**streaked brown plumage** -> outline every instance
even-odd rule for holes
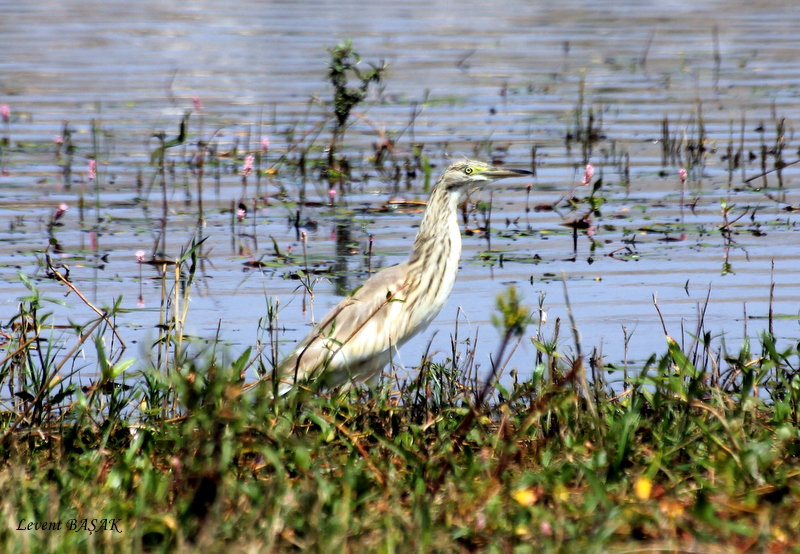
[[[385,269],[369,278],[361,287],[331,310],[309,334],[278,367],[283,393],[295,382],[305,382],[319,377],[323,384],[330,387],[352,381],[362,381],[372,378],[390,362],[397,349],[414,336],[427,328],[446,303],[456,279],[461,251],[461,236],[457,217],[458,201],[467,189],[484,185],[499,179],[527,175],[528,171],[499,169],[477,161],[464,160],[451,164],[440,177],[433,188],[409,258],[400,264]]]

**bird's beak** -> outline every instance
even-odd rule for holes
[[[528,175],[532,175],[532,172],[527,170],[509,169],[501,169],[492,167],[480,173],[489,179],[494,180],[515,177],[519,177]]]

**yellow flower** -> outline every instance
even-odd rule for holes
[[[527,507],[531,506],[536,503],[539,497],[537,493],[529,487],[525,489],[520,489],[513,493],[513,498],[520,504]]]
[[[653,484],[651,480],[646,477],[640,477],[635,480],[634,486],[634,492],[636,496],[640,501],[644,501],[649,499],[652,491]]]

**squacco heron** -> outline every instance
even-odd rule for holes
[[[499,169],[478,161],[465,160],[452,163],[439,178],[432,190],[410,256],[406,261],[383,270],[372,276],[349,297],[332,309],[279,365],[277,370],[283,393],[294,383],[320,379],[323,386],[333,387],[353,381],[364,381],[375,377],[394,357],[399,347],[427,328],[442,309],[450,295],[457,276],[461,250],[461,234],[458,222],[458,203],[464,191],[501,179],[531,174],[524,170]]]

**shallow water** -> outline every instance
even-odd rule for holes
[[[174,257],[188,244],[198,219],[196,179],[187,165],[198,139],[215,141],[219,151],[257,149],[261,135],[271,140],[264,168],[276,162],[300,136],[311,132],[289,158],[308,146],[308,160],[324,159],[330,128],[320,127],[331,92],[324,81],[328,48],[349,37],[366,62],[386,59],[390,68],[381,90],[372,94],[347,132],[344,149],[359,182],[331,208],[327,187],[309,174],[306,198],[321,205],[303,208],[302,218],[317,221],[316,231],[309,228],[309,264],[337,272],[336,280],[321,278],[314,288],[313,314],[320,317],[372,269],[400,262],[409,250],[421,213],[377,212],[389,199],[424,200],[421,173],[396,187],[390,176],[410,158],[412,142],[421,143],[438,173],[452,157],[495,159],[510,167],[531,168],[533,145],[537,150],[535,179],[502,182],[493,190],[491,264],[484,259],[489,246],[481,235],[465,236],[462,269],[452,297],[435,324],[401,351],[403,365],[414,366],[430,340],[439,360],[445,358],[458,311],[462,334],[478,335],[477,360],[485,369],[498,339],[489,323],[496,295],[514,282],[533,307],[544,292],[548,337],[556,317],[566,321],[562,273],[586,353],[597,346],[611,364],[639,367],[651,353],[665,351],[662,324],[652,302],[655,294],[669,334],[695,333],[698,313],[711,289],[704,325],[735,351],[745,334],[753,337],[766,328],[771,281],[775,288],[776,336],[792,345],[798,336],[797,222],[798,166],[785,167],[781,190],[774,173],[745,187],[742,180],[759,174],[761,143],[775,147],[777,121],[786,118],[784,160],[797,159],[794,125],[800,118],[798,7],[786,2],[728,2],[603,3],[571,0],[547,7],[521,1],[404,3],[352,2],[345,9],[336,2],[241,2],[232,7],[217,3],[23,2],[7,7],[0,23],[0,103],[10,105],[11,121],[0,129],[11,145],[3,151],[0,202],[0,317],[7,322],[24,292],[16,271],[34,277],[47,296],[59,297],[65,290],[43,276],[40,253],[48,246],[50,216],[61,201],[71,206],[53,232],[75,285],[100,306],[123,294],[122,335],[140,347],[155,337],[161,291],[156,268],[137,265],[134,251],[156,252],[162,213],[162,194],[149,161],[154,131],[176,135],[180,118],[198,97],[203,110],[191,116],[187,146],[169,151],[176,170],[168,175],[165,256]],[[303,267],[302,248],[290,219],[296,208],[275,196],[281,190],[294,202],[302,185],[300,176],[283,165],[273,177],[250,178],[243,192],[240,159],[225,158],[218,181],[208,173],[203,184],[205,254],[189,311],[190,334],[210,339],[218,332],[237,352],[257,343],[267,297],[280,299],[283,351],[308,330],[312,315],[291,275]],[[606,198],[592,238],[580,233],[575,253],[571,231],[562,225],[587,210],[534,211],[534,206],[559,202],[583,176],[581,145],[564,141],[573,130],[583,80],[583,123],[590,108],[603,127],[589,157]],[[679,169],[687,160],[662,160],[662,121],[667,117],[672,138],[696,142],[700,117],[706,134],[704,162],[689,173],[681,222]],[[63,179],[54,141],[68,120],[76,149],[69,183]],[[87,157],[93,154],[91,119],[104,131],[99,142],[99,219],[95,183],[87,182]],[[382,132],[396,143],[381,173],[368,161]],[[71,294],[72,311],[56,307],[57,323],[86,320],[92,313]],[[242,224],[232,224],[231,208],[241,200],[266,199]],[[757,157],[729,175],[726,153],[729,144]],[[258,271],[245,267],[247,260],[276,261],[271,237],[293,259]],[[735,205],[729,220],[739,217],[729,244],[720,233],[722,200]],[[525,340],[512,361],[524,376],[535,349]],[[623,344],[623,325],[633,334],[626,354]],[[363,252],[372,234],[374,254],[369,262]],[[485,224],[477,212],[469,221],[471,229]],[[486,189],[470,199],[489,200]],[[86,204],[81,218],[78,203],[82,193]],[[622,171],[629,158],[629,184]],[[561,341],[571,344],[564,324]]]

